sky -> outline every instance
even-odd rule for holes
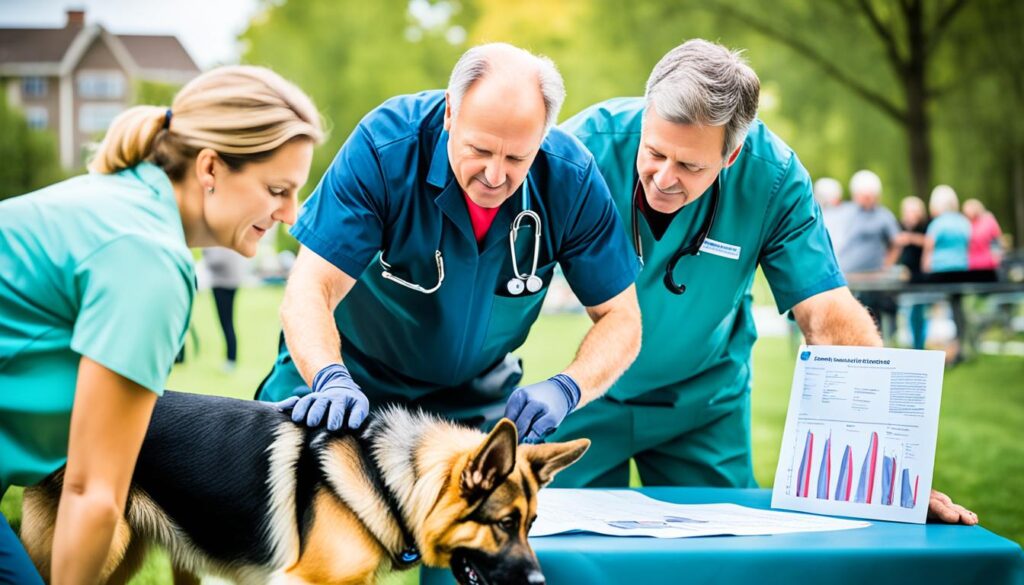
[[[66,24],[66,9],[85,9],[86,24],[100,24],[114,34],[165,34],[177,36],[197,64],[204,69],[220,64],[237,62],[240,50],[235,37],[247,28],[250,19],[260,6],[257,0],[0,0],[0,28],[32,27],[37,28],[61,28]]]

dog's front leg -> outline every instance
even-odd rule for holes
[[[313,523],[308,530],[305,545],[297,562],[293,565],[276,574],[272,582],[276,585],[297,585],[314,584],[337,585],[371,585],[376,582],[377,572],[386,553],[354,513],[348,508],[327,489],[321,488],[314,499]]]

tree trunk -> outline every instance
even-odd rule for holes
[[[927,54],[923,10],[920,2],[909,2],[904,5],[907,30],[908,56],[902,76],[906,101],[906,130],[908,138],[909,157],[913,194],[927,200],[931,189],[932,169],[932,148],[930,140],[930,122],[928,113],[929,97],[926,82]]]
[[[907,130],[911,178],[912,194],[927,200],[930,195],[932,170],[932,153],[930,139],[930,123],[927,111],[928,104],[926,99],[917,93],[924,88],[916,87],[911,87],[913,81],[908,78],[906,91],[907,99]]]

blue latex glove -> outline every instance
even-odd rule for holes
[[[341,364],[330,364],[319,371],[313,379],[312,392],[302,397],[293,396],[274,405],[281,411],[292,410],[292,420],[297,423],[304,421],[308,427],[318,427],[327,413],[326,427],[330,431],[336,431],[343,428],[355,430],[361,426],[369,411],[369,401],[352,378],[347,368]]]
[[[504,415],[515,423],[520,441],[526,443],[538,443],[555,430],[562,421],[578,404],[581,396],[580,388],[575,380],[566,374],[559,374],[544,381],[516,389],[509,398]]]

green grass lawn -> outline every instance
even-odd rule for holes
[[[986,528],[1024,544],[1024,440],[1024,358],[983,356],[947,372],[944,385],[934,485],[977,512]],[[238,296],[239,367],[232,373],[222,372],[223,344],[209,292],[198,295],[193,324],[200,341],[199,352],[189,342],[186,363],[175,367],[167,386],[171,389],[248,398],[265,375],[276,354],[281,288],[242,289]],[[754,360],[753,433],[755,474],[762,487],[772,485],[783,430],[794,359],[786,339],[769,337],[756,343]],[[571,359],[590,322],[582,315],[543,316],[535,325],[525,346],[519,352],[525,361],[527,382],[543,379],[559,371]],[[136,585],[171,583],[170,570],[165,554],[151,554],[143,571],[131,582]],[[0,505],[0,509],[16,527],[20,514],[21,491],[13,488]],[[412,585],[418,581],[414,571],[388,580],[389,585]]]

